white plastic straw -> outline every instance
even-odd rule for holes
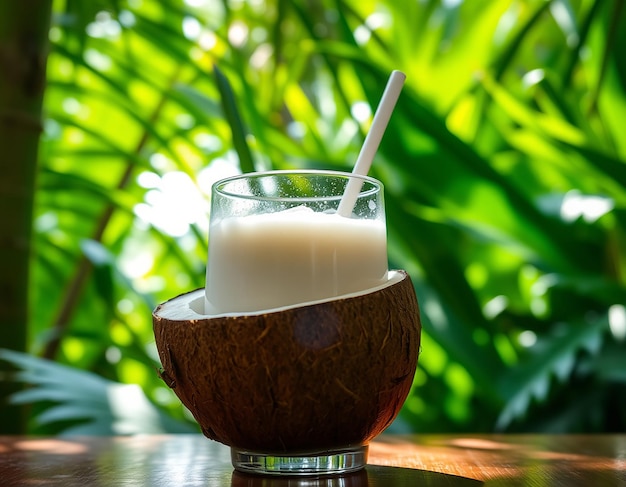
[[[399,96],[407,75],[395,69],[391,74],[373,119],[372,125],[366,137],[352,172],[353,174],[364,175],[368,173]],[[350,178],[338,208],[337,213],[342,216],[349,217],[351,214],[361,189],[363,183],[357,178]]]

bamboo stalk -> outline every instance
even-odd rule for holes
[[[45,82],[48,36],[52,0],[24,0],[0,2],[0,147],[2,151],[0,158],[0,347],[24,352],[27,347],[27,335],[29,292],[29,264],[31,252],[31,231],[35,181],[38,153],[38,143],[42,129],[41,114]],[[0,379],[0,433],[24,433],[25,423],[22,408],[5,404],[6,398],[21,386],[12,382]],[[0,374],[10,372],[8,365],[0,364]]]

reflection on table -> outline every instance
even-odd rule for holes
[[[43,485],[70,486],[100,485],[171,486],[296,487],[406,486],[413,485],[442,486],[530,486],[534,485],[567,486],[609,486],[626,485],[626,435],[559,436],[539,435],[400,436],[382,435],[370,447],[369,465],[363,471],[347,475],[317,478],[257,477],[232,471],[229,448],[198,435],[165,435],[161,436],[51,438],[0,437],[0,486]]]

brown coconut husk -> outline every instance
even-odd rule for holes
[[[385,429],[395,418],[410,390],[418,359],[421,327],[418,304],[410,278],[404,271],[393,271],[400,273],[400,280],[386,287],[358,295],[253,315],[229,316],[200,316],[190,310],[188,318],[168,317],[168,307],[181,305],[176,300],[186,299],[190,301],[203,295],[203,289],[180,296],[157,307],[153,314],[154,334],[163,368],[161,375],[193,415],[207,437],[230,446],[264,452],[308,451],[366,444]]]

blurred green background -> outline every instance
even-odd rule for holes
[[[158,363],[151,326],[151,311],[157,303],[204,285],[210,186],[217,178],[243,171],[292,168],[351,170],[391,70],[403,70],[408,79],[370,173],[385,183],[391,267],[407,269],[415,283],[424,325],[420,363],[410,396],[390,432],[611,432],[626,431],[626,11],[623,0],[220,0],[29,0],[3,2],[0,7],[0,110],[3,182],[0,186],[0,256],[2,392],[0,431],[40,433],[124,433],[196,430],[195,424],[157,374]],[[47,47],[49,43],[40,133],[8,113],[28,113],[37,128],[40,91],[14,76],[17,68]],[[21,230],[22,251],[8,251],[17,228]]]

